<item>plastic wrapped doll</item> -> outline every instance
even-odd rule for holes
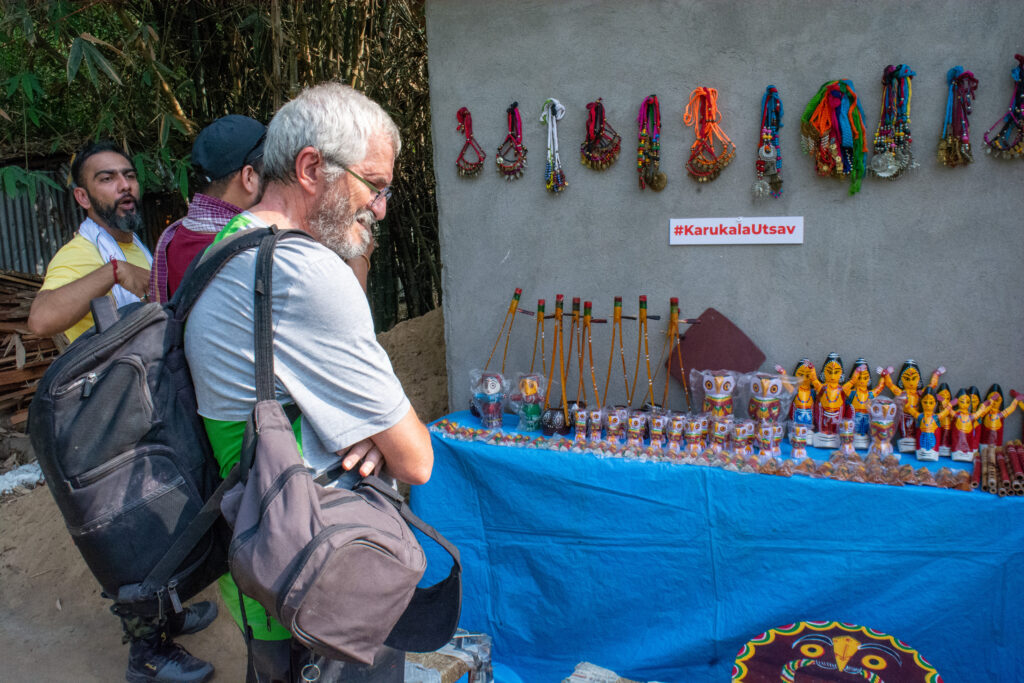
[[[789,418],[794,424],[803,424],[808,426],[809,433],[813,431],[814,421],[815,394],[821,387],[821,383],[818,379],[812,362],[806,358],[802,358],[796,365],[793,374],[798,380],[794,397],[790,407]],[[784,369],[776,364],[775,369],[780,375],[784,375]]]
[[[623,406],[614,406],[607,410],[605,416],[607,441],[612,444],[622,444],[625,436],[625,432],[628,410]]]
[[[766,421],[778,422],[781,417],[783,401],[789,397],[794,389],[791,384],[787,389],[786,378],[766,373],[757,372],[748,374],[743,376],[744,385],[749,388],[750,396],[748,407],[748,416],[755,421]]]
[[[953,407],[951,430],[951,456],[954,461],[973,462],[977,450],[974,443],[974,431],[978,419],[988,412],[990,403],[982,403],[976,412],[971,412],[971,398],[967,390],[961,389],[956,396],[956,403]],[[946,403],[944,407],[950,408],[951,404]]]
[[[669,419],[667,430],[667,450],[671,455],[680,454],[683,450],[683,440],[688,416],[683,413],[672,413]]]
[[[940,428],[938,436],[938,451],[940,456],[948,457],[951,452],[950,444],[951,442],[951,425],[952,421],[951,412],[949,413],[942,411],[939,415]],[[938,385],[936,393],[937,405],[944,405],[952,402],[952,393],[947,383],[943,382]]]
[[[799,462],[807,458],[807,451],[806,447],[810,437],[811,430],[809,425],[800,423],[793,423],[790,430],[790,441],[792,445],[792,459]]]
[[[657,449],[664,449],[666,440],[665,431],[670,415],[666,410],[658,409],[651,412],[648,419],[650,440],[650,447]]]
[[[732,429],[733,421],[730,416],[721,418],[711,418],[709,422],[709,441],[707,451],[713,454],[716,454],[727,449],[728,439]]]
[[[840,356],[833,352],[828,355],[821,368],[820,385],[816,393],[815,418],[815,429],[814,446],[821,448],[833,448],[838,445],[837,428],[839,420],[843,417],[846,395],[842,385],[844,374],[844,367]]]
[[[884,387],[884,377],[891,373],[891,369],[878,369],[879,379],[877,386],[873,389],[870,388],[871,375],[865,359],[861,358],[856,361],[849,381],[844,384],[844,390],[847,394],[846,403],[846,415],[854,419],[855,426],[854,447],[858,449],[868,448],[869,442],[869,426],[870,418],[869,411],[870,401],[880,394]]]
[[[696,414],[684,415],[683,430],[683,452],[690,456],[696,456],[703,452],[706,446],[704,435],[704,424],[700,415]]]
[[[577,407],[571,411],[574,430],[573,442],[574,446],[585,447],[588,441],[588,431],[589,411],[584,407]]]
[[[904,409],[914,417],[917,434],[917,446],[916,456],[919,461],[937,461],[939,457],[938,440],[941,429],[941,420],[950,416],[952,412],[952,408],[948,402],[936,413],[937,402],[936,391],[930,387],[920,396],[918,408]]]
[[[520,373],[517,378],[516,386],[517,391],[511,398],[511,402],[519,417],[518,431],[536,431],[541,429],[541,419],[545,397],[547,380],[544,375],[537,373],[524,374]]]
[[[856,456],[854,445],[854,441],[856,433],[855,426],[855,422],[853,418],[844,418],[839,421],[838,427],[839,449],[835,452],[845,457]]]
[[[747,457],[753,454],[752,443],[755,437],[755,423],[751,420],[741,419],[736,421],[733,426],[732,437],[733,451],[736,455]]]
[[[637,451],[643,448],[644,432],[646,428],[648,413],[640,410],[634,410],[629,413],[627,420],[627,428],[626,447]]]
[[[601,441],[604,416],[602,409],[594,407],[587,409],[588,419],[588,441],[592,444],[596,444]]]
[[[870,404],[870,429],[871,443],[868,455],[876,455],[882,458],[893,453],[892,439],[895,434],[900,405],[894,400],[887,397],[879,397],[872,400]]]
[[[989,389],[986,395],[986,399],[991,405],[990,409],[981,419],[981,429],[979,446],[1003,446],[1003,420],[1011,414],[1020,403],[1016,392],[1011,391],[1012,400],[1006,408],[1002,409],[1004,399],[1001,387],[997,384],[993,384]]]
[[[907,407],[917,410],[920,393],[925,387],[921,387],[921,375],[917,364],[914,360],[908,359],[901,368],[895,384],[890,376],[886,376],[884,380],[886,385],[895,397],[904,397],[904,410],[900,424],[900,437],[898,444],[900,452],[916,452],[917,445],[915,419],[907,411]],[[941,366],[932,373],[928,387],[935,388],[938,384],[938,378],[947,370]]]
[[[473,403],[480,415],[482,426],[486,429],[497,429],[502,427],[503,419],[504,401],[508,393],[508,385],[502,373],[473,370],[470,374]]]
[[[730,370],[720,370],[716,371],[706,370],[700,371],[693,369],[690,374],[691,380],[691,386],[699,387],[703,394],[702,410],[712,418],[722,418],[733,415],[733,397],[737,382],[737,373]]]
[[[756,441],[759,448],[759,458],[774,457],[781,455],[781,450],[778,446],[778,442],[781,441],[781,426],[776,423],[769,421],[759,421],[756,427]],[[776,428],[778,428],[778,440],[776,439]]]

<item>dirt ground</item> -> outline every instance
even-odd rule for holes
[[[0,499],[0,682],[62,682],[103,683],[123,681],[129,647],[122,645],[119,621],[108,612],[109,602],[100,596],[100,589],[72,542],[46,486]],[[426,422],[447,413],[447,392],[442,311],[436,310],[424,316],[404,322],[379,337],[390,358],[418,415]],[[178,640],[195,655],[212,662],[216,668],[215,681],[244,681],[244,645],[238,629],[222,609],[216,621],[204,632]],[[216,588],[211,586],[198,599],[220,600]]]

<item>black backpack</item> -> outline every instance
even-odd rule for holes
[[[156,615],[183,609],[180,605],[227,571],[226,548],[231,535],[219,513],[220,498],[238,476],[234,471],[223,486],[198,409],[184,350],[184,322],[208,282],[236,253],[256,247],[270,229],[250,229],[223,241],[193,263],[173,299],[165,305],[135,303],[117,310],[108,296],[92,302],[96,326],[81,336],[48,368],[37,389],[28,414],[31,441],[48,486],[85,561],[101,585],[105,595],[137,615]]]

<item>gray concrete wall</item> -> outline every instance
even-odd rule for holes
[[[1007,111],[1015,52],[1023,51],[1024,4],[1018,0],[881,2],[554,1],[429,0],[427,7],[433,136],[441,230],[449,391],[453,410],[467,406],[469,370],[486,362],[514,287],[522,286],[524,307],[544,297],[551,309],[556,292],[594,300],[596,315],[609,315],[614,295],[623,295],[626,311],[635,311],[638,294],[648,294],[652,313],[668,314],[668,297],[679,296],[684,317],[714,306],[737,323],[767,354],[766,368],[810,356],[819,367],[829,351],[839,351],[848,366],[860,355],[875,365],[900,365],[907,357],[918,360],[925,376],[941,363],[954,392],[961,386],[1024,388],[1024,266],[1024,159],[1001,161],[984,155],[982,134]],[[863,105],[869,139],[878,121],[883,67],[900,62],[915,70],[911,117],[918,171],[895,182],[866,177],[860,195],[848,196],[846,183],[816,176],[811,158],[800,153],[799,117],[821,83],[837,78],[852,78]],[[805,244],[780,246],[667,246],[670,217],[804,216]],[[718,88],[724,130],[738,146],[737,158],[713,184],[697,185],[682,170],[694,135],[681,121],[690,90],[702,85]],[[971,123],[976,162],[966,168],[946,169],[935,157],[946,101],[946,71],[959,63],[981,79]],[[755,202],[751,194],[761,95],[770,82],[779,88],[785,109],[782,141],[784,197]],[[669,184],[661,194],[637,190],[635,116],[645,95],[658,93],[662,109],[662,167]],[[581,166],[576,152],[585,135],[586,103],[603,96],[609,121],[624,137],[619,163],[603,174]],[[505,135],[505,108],[514,100],[520,102],[530,163],[525,178],[508,184],[495,170],[494,151]],[[545,127],[537,120],[547,97],[559,98],[568,111],[558,128],[569,187],[560,197],[544,190]],[[454,114],[463,105],[472,111],[476,136],[489,157],[479,178],[458,177],[454,164],[462,143]],[[507,370],[529,366],[534,319],[521,316],[513,334]],[[598,329],[594,356],[606,360],[610,330]],[[651,323],[652,354],[659,350],[663,325]],[[634,354],[636,330],[626,322],[627,354]],[[1007,436],[1020,437],[1019,412],[1009,422]]]

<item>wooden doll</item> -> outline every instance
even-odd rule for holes
[[[896,383],[892,381],[891,376],[885,376],[885,384],[895,397],[905,396],[902,418],[900,424],[900,437],[898,444],[900,452],[915,452],[917,448],[916,429],[915,419],[908,413],[908,408],[918,409],[918,402],[922,388],[920,371],[916,362],[911,359],[905,362],[901,368]],[[928,387],[933,388],[937,387],[939,377],[947,370],[941,366],[932,373]]]
[[[1003,420],[1013,412],[1020,403],[1016,392],[1011,392],[1012,400],[1006,408],[1001,410],[1004,401],[1001,386],[993,383],[986,395],[986,399],[991,405],[990,410],[985,414],[980,422],[980,446],[1003,446]]]

